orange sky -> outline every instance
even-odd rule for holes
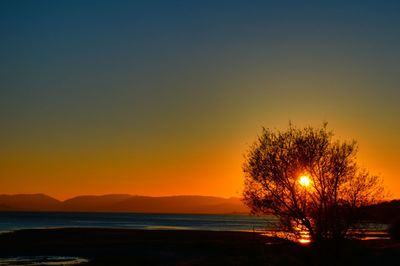
[[[285,5],[284,1],[251,3],[226,1],[173,1],[154,3],[132,1],[89,3],[85,1],[44,1],[24,5],[12,1],[0,3],[0,26],[0,124],[0,193],[44,193],[62,199],[82,194],[124,193],[146,195],[169,195],[196,194],[228,197],[241,195],[243,179],[242,169],[243,156],[262,128],[285,128],[290,120],[297,126],[319,126],[326,120],[338,138],[359,141],[359,162],[373,173],[381,175],[394,198],[400,198],[400,185],[397,167],[400,156],[400,82],[398,70],[400,39],[400,7],[399,3],[363,4],[333,1]]]
[[[240,139],[235,133],[201,145],[195,146],[183,144],[180,148],[165,142],[165,147],[159,147],[148,150],[138,151],[130,144],[125,143],[101,149],[88,148],[84,151],[78,153],[65,147],[61,150],[37,150],[33,146],[31,151],[17,152],[13,155],[7,154],[7,158],[2,157],[1,175],[8,178],[0,180],[1,193],[33,193],[42,192],[60,199],[65,199],[76,195],[87,194],[96,194],[121,193],[147,195],[180,195],[184,194],[211,195],[226,197],[241,196],[243,177],[241,167],[243,160],[243,156],[248,146],[256,137],[257,128],[255,127],[252,133]],[[362,132],[369,132],[367,137],[357,133],[361,124],[345,130],[339,130],[342,137],[346,131],[357,139],[360,145],[359,158],[360,165],[367,167],[372,173],[382,175],[385,179],[385,185],[392,193],[392,197],[399,198],[400,190],[397,178],[397,160],[400,147],[391,144],[391,139],[379,137],[379,133],[371,129]],[[344,137],[340,139],[352,139]]]

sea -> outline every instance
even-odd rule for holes
[[[199,230],[222,231],[256,231],[273,230],[277,228],[278,224],[278,219],[273,215],[256,216],[241,214],[156,214],[120,213],[91,213],[69,212],[0,212],[0,233],[24,229],[64,228],[66,227],[87,228],[109,228],[132,229],[155,230]]]
[[[259,232],[274,231],[279,230],[279,221],[276,216],[270,215],[257,216],[245,214],[154,214],[132,213],[104,213],[64,212],[0,212],[0,234],[17,230],[26,229],[67,228],[105,228],[128,229],[155,230],[197,230],[220,231],[236,231]],[[368,223],[363,223],[352,229],[358,232],[362,232],[370,238],[376,235],[383,236],[387,230],[388,225],[384,224]]]

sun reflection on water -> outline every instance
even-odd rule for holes
[[[265,232],[261,235],[269,237],[275,237],[288,240],[294,242],[296,242],[303,245],[307,245],[311,243],[311,237],[308,231],[306,230],[302,230],[298,232],[295,234],[284,231],[270,230]]]

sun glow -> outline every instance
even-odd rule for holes
[[[311,183],[310,178],[309,176],[304,175],[299,178],[299,182],[301,186],[308,187],[310,184]]]

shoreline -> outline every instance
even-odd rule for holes
[[[192,264],[195,260],[207,265],[209,261],[220,261],[221,265],[234,263],[232,260],[243,261],[240,265],[262,265],[263,259],[257,249],[263,247],[266,238],[256,233],[244,232],[214,231],[184,230],[145,230],[123,229],[85,228],[63,228],[59,229],[24,229],[0,235],[0,258],[43,256],[77,257],[90,260],[88,265],[174,265],[182,263]]]
[[[323,261],[327,258],[343,265],[378,265],[382,262],[392,260],[400,256],[400,244],[390,240],[371,240],[365,241],[351,240],[342,247],[339,256],[330,249],[320,251],[311,246],[302,245],[274,237],[268,237],[256,232],[212,231],[190,230],[147,230],[125,229],[85,228],[59,228],[57,229],[26,229],[0,234],[0,258],[53,256],[66,257],[76,257],[86,259],[90,262],[81,265],[289,265],[310,265],[310,260],[316,265],[324,265]],[[347,264],[347,260],[351,261],[351,264]]]

